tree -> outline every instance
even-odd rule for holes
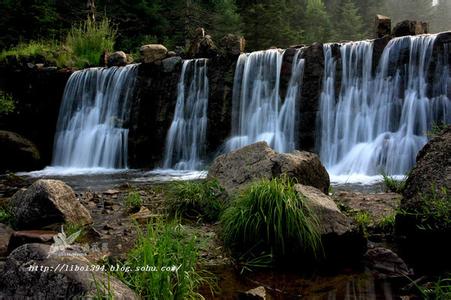
[[[331,24],[330,18],[326,10],[326,8],[322,0],[307,0],[307,3],[304,21],[305,37],[304,41],[307,43],[320,42],[324,42],[329,41],[333,38],[334,34]]]
[[[364,39],[367,35],[364,24],[363,19],[360,15],[358,9],[352,0],[345,0],[342,4],[339,9],[339,18],[336,22],[335,29],[336,27],[336,37],[340,40],[345,40],[349,41],[358,40]]]
[[[430,23],[430,30],[433,32],[439,32],[444,31],[451,30],[451,2],[446,0],[440,0],[435,7],[433,7],[432,17]]]

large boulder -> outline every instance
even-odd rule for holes
[[[13,217],[14,227],[17,229],[30,229],[41,228],[47,225],[58,223],[73,223],[83,225],[92,223],[92,219],[87,209],[78,201],[72,188],[63,182],[58,180],[46,180],[42,179],[35,182],[27,189],[23,189],[14,194],[10,202],[10,210]]]
[[[0,223],[0,258],[6,257],[6,256],[8,252],[8,248],[10,239],[13,233],[13,230],[9,227],[7,225],[3,224]]]
[[[121,51],[117,51],[108,55],[107,62],[108,67],[117,66],[125,66],[127,63],[127,56],[125,52]]]
[[[0,289],[5,299],[64,299],[89,298],[98,297],[102,298],[108,295],[113,299],[139,299],[139,297],[124,284],[113,276],[109,276],[107,272],[86,270],[92,264],[84,257],[74,255],[70,256],[49,255],[50,246],[41,244],[26,244],[16,249],[8,256],[2,273],[0,276]],[[77,268],[85,268],[85,271],[73,271]]]
[[[409,174],[403,193],[403,199],[401,205],[402,210],[410,210],[416,207],[422,195],[430,194],[433,190],[438,191],[444,187],[451,193],[451,126],[448,126],[438,135],[430,140],[419,152],[416,159],[416,165]]]
[[[207,35],[204,28],[197,28],[194,37],[191,39],[189,48],[187,53],[189,57],[198,58],[207,58],[214,57],[217,53],[217,48],[210,35]]]
[[[163,72],[168,73],[174,72],[174,71],[178,65],[182,63],[182,58],[179,56],[171,56],[173,57],[169,57],[163,60],[162,59]]]
[[[35,170],[40,167],[40,153],[34,144],[30,141],[18,134],[13,132],[0,130],[0,172],[7,171],[24,171]]]
[[[266,142],[259,142],[217,157],[213,162],[208,172],[208,178],[213,179],[217,179],[227,192],[231,194],[243,188],[247,185],[256,180],[263,179],[269,179],[286,175],[294,179],[299,183],[313,186],[319,189],[324,193],[328,193],[330,182],[329,175],[316,154],[297,151],[287,154],[278,153],[271,149]]]
[[[158,62],[165,58],[168,52],[167,48],[164,46],[160,44],[150,44],[142,46],[141,46],[140,50],[141,62],[144,63],[153,63]]]
[[[319,229],[327,261],[348,260],[354,260],[364,254],[366,250],[366,239],[351,220],[340,211],[333,199],[316,188],[311,186],[296,184],[295,188],[297,192],[311,210],[316,215],[319,225]]]
[[[412,35],[427,34],[428,32],[428,23],[424,22],[418,21],[405,20],[397,24],[396,25],[393,29],[393,35],[394,37],[398,37]]]

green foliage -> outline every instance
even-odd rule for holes
[[[312,258],[317,258],[322,249],[317,219],[305,204],[305,200],[295,191],[293,182],[286,178],[278,178],[280,179],[264,180],[254,183],[239,195],[221,217],[222,227],[222,235],[225,245],[240,255],[244,255],[253,258],[259,257],[265,254],[272,254],[275,262],[282,259],[291,257],[295,258],[302,254],[306,255]]]
[[[172,185],[168,194],[168,204],[170,213],[175,216],[180,216],[185,218],[212,222],[217,221],[224,207],[224,191],[216,180],[208,180],[210,181],[194,182],[185,181],[181,182],[176,182]]]
[[[382,174],[384,185],[385,183],[386,190],[391,192],[400,193],[400,194],[404,191],[407,177],[401,180],[398,180],[394,178],[391,176],[384,174]]]
[[[65,233],[68,237],[76,233],[79,233],[77,238],[75,241],[79,242],[85,239],[86,237],[86,232],[84,226],[79,224],[73,223],[66,223],[63,228]]]
[[[438,189],[433,185],[430,192],[428,193],[421,194],[419,203],[415,211],[410,213],[416,215],[419,224],[418,227],[422,230],[445,230],[450,228],[451,224],[451,196],[445,186]]]
[[[360,231],[361,232],[366,236],[368,236],[368,228],[372,222],[371,217],[369,213],[365,211],[360,211],[355,214],[354,219]]]
[[[8,209],[4,207],[0,207],[0,223],[9,224],[10,224],[12,220],[12,216]]]
[[[339,10],[339,14],[338,19],[334,20],[336,31],[337,36],[336,37],[337,40],[348,40],[346,41],[360,40],[365,38],[367,34],[365,31],[365,28],[362,16],[360,15],[357,7],[353,0],[344,0]]]
[[[330,17],[322,0],[307,0],[305,16],[304,22],[305,36],[304,42],[308,43],[319,42],[325,42],[330,41],[334,34],[331,22]]]
[[[394,229],[395,225],[396,217],[396,213],[395,213],[384,216],[376,225],[375,223],[376,228],[383,232],[388,233],[392,233]]]
[[[139,231],[138,239],[135,248],[129,253],[128,257],[121,267],[134,271],[128,272],[119,270],[113,273],[144,299],[197,299],[202,297],[197,291],[202,284],[210,284],[210,279],[201,272],[197,270],[196,265],[199,255],[196,246],[196,237],[190,237],[181,225],[174,223],[165,224],[161,221],[155,224],[148,224],[146,233]],[[147,266],[156,267],[155,271],[135,271],[138,269]],[[171,271],[162,271],[161,267],[174,267],[175,269]]]
[[[432,138],[440,134],[448,125],[443,123],[439,123],[433,122],[431,129],[431,130],[426,133],[426,135],[430,138]]]
[[[15,104],[13,99],[11,95],[1,90],[0,91],[0,115],[3,114],[8,114],[14,111],[15,107]]]
[[[75,66],[80,67],[93,66],[98,65],[99,59],[103,51],[107,51],[108,52],[113,51],[117,30],[112,25],[108,18],[104,18],[100,21],[94,22],[88,19],[78,25],[72,27],[66,38],[65,46],[71,51],[76,58]]]
[[[142,205],[142,199],[138,191],[131,191],[127,196],[125,200],[125,205],[129,211],[138,211]]]

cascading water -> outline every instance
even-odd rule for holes
[[[414,166],[416,155],[427,141],[427,132],[434,122],[451,123],[450,98],[443,83],[433,90],[432,94],[428,92],[428,72],[436,35],[424,35],[397,38],[390,41],[384,50],[374,77],[371,68],[373,44],[367,41],[343,44],[340,49],[342,60],[342,78],[340,94],[336,98],[334,89],[335,81],[336,61],[332,56],[331,45],[324,46],[326,68],[320,106],[321,127],[319,131],[321,159],[332,175],[350,175],[354,174],[373,175],[384,173],[394,175],[403,175]],[[439,77],[444,83],[449,79],[448,66],[441,68]]]
[[[68,168],[127,168],[128,129],[123,126],[128,121],[130,106],[129,100],[132,93],[137,70],[136,65],[129,65],[124,67],[100,68],[92,68],[74,72],[69,79],[66,85],[59,115],[55,137],[53,160],[52,166]]]
[[[262,51],[239,55],[235,73],[233,93],[232,136],[226,144],[226,150],[230,151],[260,141],[265,141],[274,149],[279,152],[289,152],[295,149],[295,134],[296,100],[300,92],[300,84],[304,68],[304,60],[299,57],[302,50],[298,49],[293,59],[292,72],[288,86],[286,98],[282,101],[279,95],[280,80],[283,52],[277,49]]]
[[[172,123],[167,134],[164,163],[164,168],[174,168],[178,170],[197,170],[202,168],[202,157],[206,140],[207,120],[208,94],[207,59],[195,59],[193,60],[185,60],[182,67],[181,76],[178,85],[178,94],[174,116]]]

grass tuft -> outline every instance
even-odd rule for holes
[[[174,216],[178,216],[192,220],[200,221],[213,222],[217,221],[224,207],[224,190],[216,180],[208,180],[210,181],[192,182],[176,182],[170,187],[168,195],[168,205],[170,214]]]
[[[391,176],[384,174],[382,174],[384,185],[385,183],[386,191],[398,193],[402,194],[401,193],[404,191],[407,177],[401,180],[398,180],[394,178]]]
[[[225,245],[241,256],[247,253],[252,259],[264,256],[266,254],[271,254],[274,262],[288,258],[295,258],[302,254],[312,258],[318,258],[318,253],[322,253],[322,248],[317,219],[305,204],[305,200],[299,196],[294,187],[294,183],[289,178],[278,178],[270,180],[262,180],[251,185],[238,196],[228,209],[227,208],[221,218],[222,226],[222,235]]]
[[[128,194],[125,200],[125,205],[129,211],[134,212],[139,211],[139,210],[142,205],[142,199],[139,193],[140,192],[134,191]]]
[[[138,231],[138,239],[135,247],[129,254],[126,260],[113,274],[115,275],[132,289],[145,299],[204,299],[198,292],[201,285],[209,285],[211,279],[198,270],[196,265],[199,257],[198,249],[196,247],[196,237],[189,236],[183,227],[176,222],[166,223],[159,221],[154,224],[148,224],[146,232]],[[151,270],[145,271],[140,269],[147,266],[155,268]],[[169,271],[165,269],[166,267],[173,268]]]
[[[12,220],[12,216],[8,209],[4,207],[0,207],[0,223],[6,224],[10,224]]]

